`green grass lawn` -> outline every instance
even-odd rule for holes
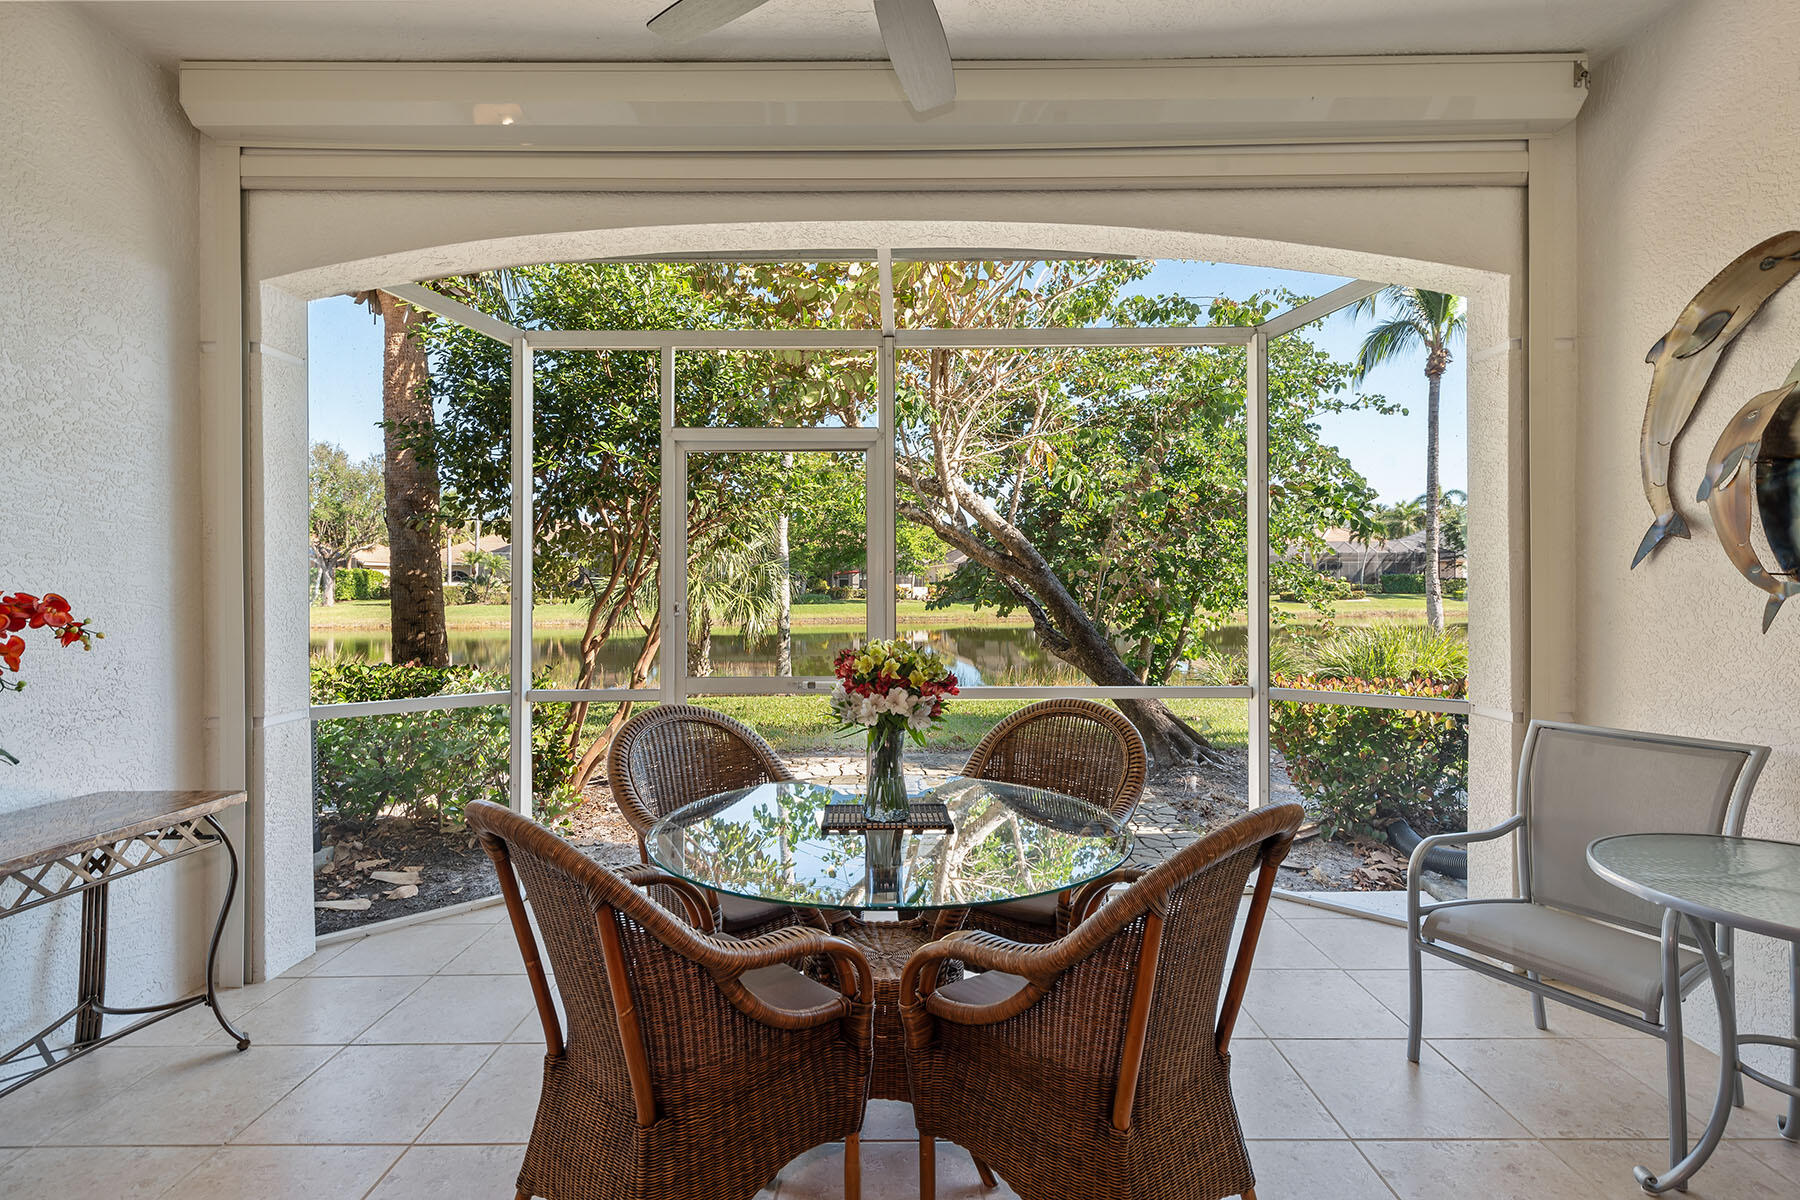
[[[778,752],[862,754],[866,743],[860,735],[841,737],[833,729],[826,699],[821,696],[734,696],[696,698],[694,702],[732,716],[756,729]],[[1002,718],[1031,701],[962,698],[947,702],[943,725],[927,734],[926,750],[966,753]],[[1242,749],[1247,743],[1248,703],[1240,700],[1177,699],[1169,705],[1218,746]],[[612,705],[596,706],[586,726],[591,736],[598,734],[612,714]]]

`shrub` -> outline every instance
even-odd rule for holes
[[[1464,715],[1304,702],[1280,702],[1271,706],[1271,738],[1287,762],[1289,776],[1309,801],[1327,837],[1346,831],[1379,836],[1383,825],[1399,817],[1426,831],[1465,827],[1467,819],[1467,719]],[[1462,698],[1464,682],[1420,679],[1353,679],[1313,676],[1300,679],[1275,678],[1275,686],[1299,686],[1342,691],[1442,698]]]
[[[366,568],[341,568],[335,571],[336,598],[341,601],[352,600],[386,599],[388,595],[388,579],[379,572]]]
[[[1467,598],[1467,579],[1443,579],[1441,583],[1443,594],[1446,598],[1462,600]]]
[[[1312,651],[1312,669],[1315,674],[1361,680],[1408,679],[1418,677],[1441,681],[1460,681],[1466,679],[1468,668],[1468,646],[1464,637],[1451,633],[1435,633],[1427,626],[1395,621],[1342,629]]]
[[[366,827],[385,814],[446,824],[460,823],[462,808],[474,798],[506,803],[510,763],[510,720],[504,705],[498,705],[323,720],[314,723],[314,796],[319,808],[345,823]],[[507,690],[505,678],[470,667],[438,668],[358,662],[324,662],[312,667],[313,703],[327,704]],[[534,791],[545,812],[565,811],[575,798],[566,784],[573,762],[556,734],[562,718],[548,711],[543,722],[533,719]],[[535,682],[548,687],[548,676]]]
[[[1392,595],[1423,595],[1425,591],[1425,583],[1423,574],[1391,573],[1381,575],[1381,593]]]
[[[846,601],[852,598],[852,590],[848,587],[833,586],[829,590],[828,594],[831,600],[836,601]]]

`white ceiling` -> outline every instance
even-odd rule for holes
[[[870,0],[776,0],[712,34],[677,47],[646,31],[643,24],[669,0],[136,0],[89,4],[89,10],[153,54],[168,60],[507,60],[520,61],[851,60],[884,58]],[[959,60],[1236,57],[1612,50],[1678,0],[937,0],[953,52]]]

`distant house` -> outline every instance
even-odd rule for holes
[[[1322,573],[1357,584],[1375,584],[1383,574],[1423,574],[1426,556],[1424,531],[1418,531],[1393,539],[1374,538],[1366,542],[1359,540],[1346,528],[1329,528],[1321,535],[1327,549],[1322,553],[1292,554],[1288,558],[1306,561]],[[1467,565],[1462,555],[1448,548],[1440,547],[1439,558],[1440,576],[1447,579],[1464,578]]]

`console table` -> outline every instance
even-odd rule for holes
[[[0,1096],[4,1096],[46,1073],[156,1021],[203,1003],[242,1051],[250,1040],[220,1012],[213,982],[218,948],[239,878],[238,856],[215,814],[245,802],[245,793],[228,791],[119,791],[95,793],[0,814],[0,920],[78,893],[83,901],[77,1005],[0,1056]],[[116,880],[216,847],[223,848],[228,864],[227,886],[208,945],[204,991],[164,1004],[125,1008],[105,1004],[109,884]],[[103,1033],[107,1016],[140,1017],[112,1034]],[[73,1022],[73,1042],[53,1047],[51,1039]]]

